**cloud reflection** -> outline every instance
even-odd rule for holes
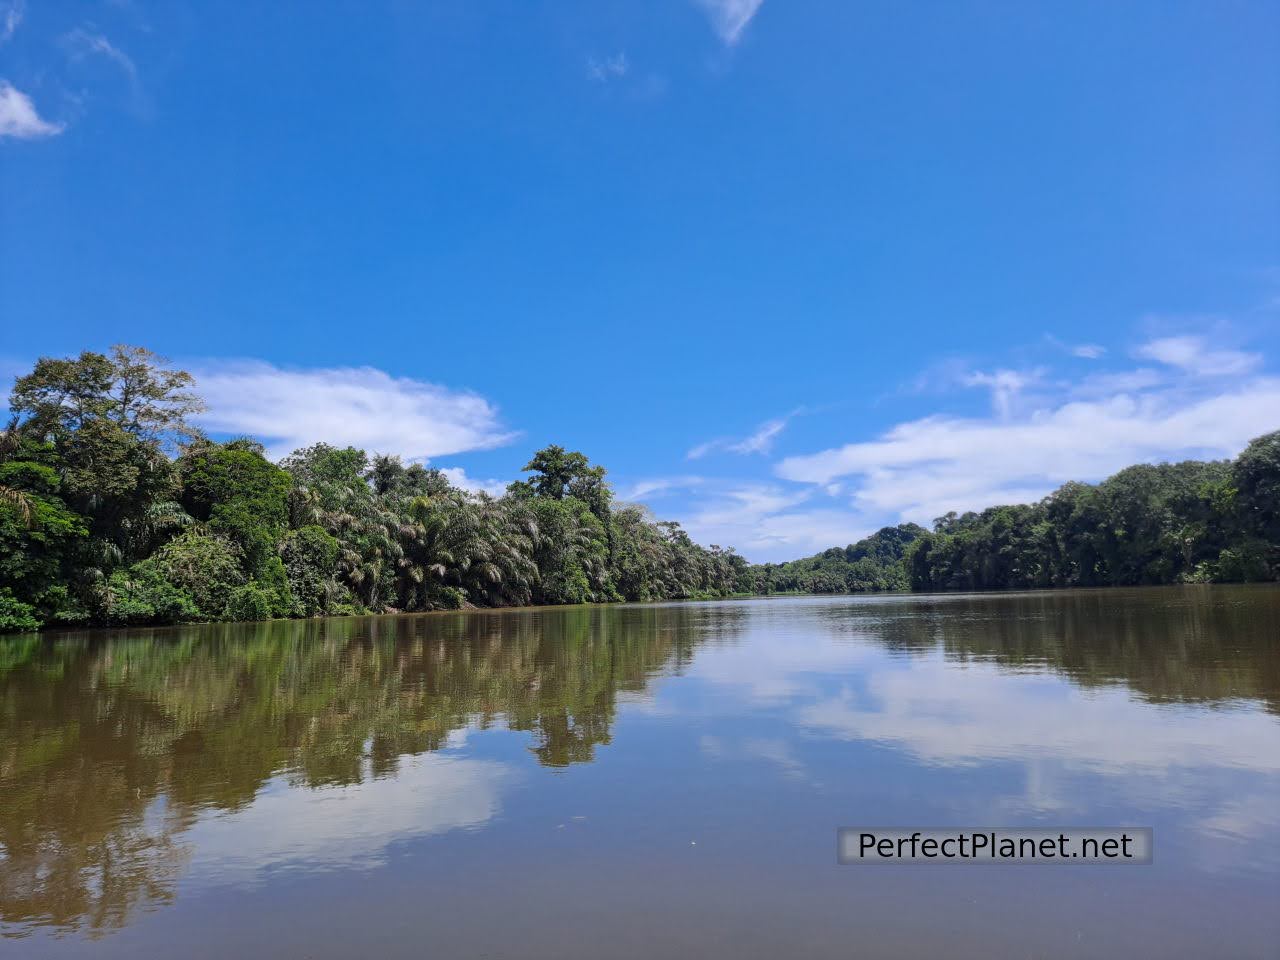
[[[273,780],[247,808],[204,817],[184,836],[197,852],[192,864],[193,883],[240,884],[262,880],[269,873],[280,870],[325,871],[335,869],[367,869],[384,864],[390,844],[456,830],[480,827],[499,814],[502,790],[513,781],[514,771],[495,761],[426,754],[404,759],[397,777],[370,779],[354,784],[307,789],[294,786],[281,777]]]

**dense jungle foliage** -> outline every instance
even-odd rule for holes
[[[202,408],[190,374],[172,369],[144,348],[120,346],[107,355],[87,352],[74,359],[43,358],[14,385],[9,405],[14,418],[0,440],[0,629],[20,630],[60,624],[129,625],[214,620],[254,620],[372,612],[722,596],[744,588],[748,563],[731,550],[701,547],[674,522],[655,523],[641,507],[615,503],[603,469],[580,454],[552,445],[537,452],[525,468],[529,478],[512,484],[501,498],[459,490],[439,471],[388,456],[318,443],[272,464],[259,443],[247,437],[217,444],[194,431],[188,419]]]
[[[120,347],[67,359],[43,358],[14,385],[9,404],[14,419],[0,436],[0,630],[31,630],[46,625],[132,625],[217,620],[254,620],[377,612],[726,596],[739,593],[953,590],[1272,580],[1280,576],[1280,431],[1255,439],[1236,460],[1133,466],[1096,485],[1069,483],[1037,504],[1005,506],[937,519],[931,532],[913,524],[888,527],[855,544],[784,564],[750,565],[731,549],[696,545],[675,522],[655,522],[641,506],[615,502],[605,471],[581,454],[553,445],[538,451],[500,498],[456,489],[440,471],[384,455],[319,443],[272,464],[253,438],[214,443],[190,426],[190,417],[202,408],[191,378],[140,347]]]

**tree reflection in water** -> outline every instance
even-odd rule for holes
[[[909,658],[941,650],[948,662],[987,661],[1009,671],[1051,671],[1082,687],[1123,683],[1148,701],[1210,704],[1251,699],[1280,714],[1280,592],[1259,588],[1169,588],[991,596],[841,598],[541,609],[232,625],[0,638],[0,918],[13,936],[43,925],[98,934],[124,925],[132,911],[166,905],[192,852],[183,837],[204,811],[242,811],[277,776],[299,789],[352,785],[397,774],[402,758],[439,750],[460,730],[498,728],[524,733],[537,762],[550,768],[589,762],[610,739],[621,692],[643,693],[656,675],[681,672],[700,645],[750,638],[784,645],[797,629],[812,632],[820,643],[857,640]]]
[[[531,750],[541,764],[558,767],[592,760],[597,747],[608,743],[619,691],[643,691],[654,674],[688,664],[696,643],[731,634],[746,611],[732,604],[570,608],[406,617],[345,618],[0,639],[0,917],[17,932],[34,924],[102,931],[122,926],[132,909],[168,903],[189,854],[180,837],[204,809],[235,810],[249,805],[269,778],[282,774],[299,787],[345,785],[396,774],[401,757],[440,749],[457,729],[499,726],[532,734]]]

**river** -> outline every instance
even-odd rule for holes
[[[1280,589],[1260,585],[975,595],[822,597],[536,609],[0,637],[0,954],[16,957],[725,957],[1277,957],[1280,924]],[[1155,829],[1152,865],[837,865],[836,828],[861,825],[1010,827],[1141,826]]]

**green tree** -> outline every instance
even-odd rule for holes
[[[556,444],[539,449],[522,469],[535,475],[524,481],[518,481],[512,485],[515,492],[558,500],[573,498],[583,501],[600,520],[605,520],[613,495],[605,480],[606,472],[603,467],[592,465],[585,455],[576,451],[568,451]]]
[[[74,578],[82,591],[105,578],[114,567],[145,555],[154,544],[156,529],[154,505],[174,500],[175,487],[172,465],[164,450],[196,434],[187,418],[202,408],[200,400],[190,391],[191,374],[169,368],[164,360],[140,347],[116,346],[107,354],[85,352],[75,359],[40,358],[31,373],[17,379],[8,404],[28,436],[54,444],[61,495],[73,511],[85,517],[90,533],[76,565],[83,575]]]
[[[115,345],[107,355],[86,351],[76,359],[39,358],[32,373],[17,379],[10,398],[10,410],[29,419],[30,427],[38,433],[58,435],[72,433],[104,419],[140,440],[157,443],[192,437],[196,435],[187,418],[203,409],[203,403],[190,389],[195,381],[187,371],[169,369],[166,360],[139,346]]]
[[[254,577],[260,576],[271,559],[277,557],[277,548],[287,528],[289,497],[293,484],[290,474],[266,460],[260,443],[240,439],[221,445],[205,442],[192,445],[177,462],[182,506],[196,519],[208,523],[210,529],[227,537],[239,546],[245,558],[247,574]]]
[[[12,426],[0,443],[0,491],[7,491],[12,495],[0,498],[0,582],[17,603],[28,604],[39,623],[72,613],[65,584],[74,574],[72,559],[88,532],[84,518],[70,510],[60,496],[61,479],[56,468],[56,454],[52,445],[22,438]]]

